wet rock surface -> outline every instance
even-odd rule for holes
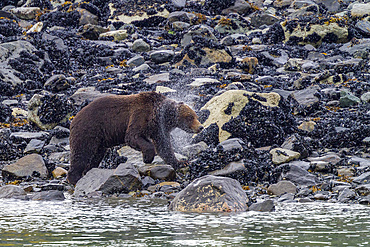
[[[271,211],[275,202],[305,202],[314,201],[369,204],[370,158],[370,62],[369,3],[326,1],[192,1],[120,1],[0,1],[0,142],[1,196],[29,200],[63,200],[63,193],[74,190],[95,197],[116,195],[171,199],[194,180],[211,175],[222,180],[226,177],[237,180],[241,185],[251,210]],[[173,146],[183,165],[176,171],[156,157],[151,167],[144,164],[140,153],[121,146],[109,150],[100,166],[93,175],[85,175],[85,187],[72,188],[64,179],[69,167],[69,126],[75,114],[94,99],[111,94],[127,95],[150,90],[161,92],[169,97],[185,102],[198,112],[205,129],[197,136],[173,133]],[[122,164],[132,167],[128,171],[113,175]],[[129,177],[126,187],[122,188],[123,177]]]

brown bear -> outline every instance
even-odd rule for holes
[[[122,95],[106,96],[95,100],[82,109],[75,117],[72,122],[70,128],[70,168],[67,176],[67,180],[74,185],[86,172],[95,167],[98,167],[107,149],[120,144],[125,144],[143,153],[143,162],[148,163],[152,162],[156,153],[168,164],[173,166],[176,170],[180,163],[176,158],[170,142],[170,132],[177,127],[187,132],[194,133],[200,132],[203,128],[202,124],[198,120],[196,113],[189,107],[183,103],[175,101],[155,92],[142,92],[142,93],[131,95]]]

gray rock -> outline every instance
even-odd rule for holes
[[[182,22],[189,23],[191,18],[194,15],[183,11],[173,11],[175,12],[171,12],[168,17],[168,21],[173,23],[174,22]]]
[[[286,193],[290,193],[294,194],[297,192],[297,188],[292,182],[284,180],[283,180],[275,184],[273,184],[268,187],[267,191],[268,193],[273,195],[280,196]]]
[[[370,143],[370,137],[367,137],[362,140],[362,141],[365,145],[369,145]]]
[[[322,200],[324,201],[329,199],[329,196],[328,195],[321,192],[318,192],[320,193],[316,193],[314,196],[314,199],[317,200]]]
[[[350,92],[344,90],[340,92],[341,97],[340,98],[340,103],[341,107],[349,107],[361,103],[361,102],[360,98],[357,97]]]
[[[353,157],[349,160],[349,164],[354,164],[360,167],[357,167],[357,169],[362,170],[367,168],[370,167],[370,159],[362,158],[354,156],[355,157]]]
[[[53,92],[59,92],[59,91],[67,89],[70,85],[70,83],[63,74],[58,74],[52,76],[46,81],[44,85],[45,87]]]
[[[332,153],[324,156],[316,157],[308,157],[308,160],[312,162],[325,162],[329,163],[333,165],[335,165],[341,161],[342,159],[336,154]]]
[[[174,54],[175,53],[171,50],[157,50],[159,51],[155,51],[150,54],[150,58],[153,62],[158,64],[168,62],[173,58]]]
[[[45,201],[61,201],[65,200],[65,197],[63,192],[58,190],[51,190],[47,191],[43,191],[34,193],[32,193],[29,197],[30,200]]]
[[[208,175],[197,179],[190,183],[186,188],[179,192],[171,203],[169,207],[170,210],[186,212],[229,212],[246,211],[248,208],[247,203],[248,199],[239,182],[236,180],[230,178]]]
[[[176,30],[181,31],[186,29],[190,27],[191,25],[188,23],[180,21],[177,21],[172,23],[172,28]]]
[[[1,103],[1,104],[9,106],[14,106],[18,104],[18,100],[12,100],[8,99],[10,100],[3,100]]]
[[[42,13],[40,8],[38,7],[17,7],[19,8],[14,8],[10,10],[14,15],[21,19],[26,20],[30,20],[34,19],[39,15]]]
[[[144,79],[144,83],[145,82],[151,85],[154,84],[158,83],[162,83],[169,82],[170,80],[169,73],[159,73],[161,74],[157,74],[147,77],[149,78]]]
[[[367,13],[370,13],[370,3],[355,3],[352,5],[351,14],[352,18],[358,17],[362,17],[369,14]]]
[[[95,15],[88,11],[88,10],[80,8],[77,8],[77,10],[80,14],[79,25],[83,26],[84,25],[88,24],[93,25],[98,25],[99,21],[99,20],[98,16]]]
[[[29,153],[33,153],[33,152],[37,153],[40,152],[45,144],[45,141],[40,140],[36,139],[32,139],[27,145],[24,151],[25,154]]]
[[[316,4],[320,4],[321,3],[327,8],[329,12],[331,12],[335,13],[341,10],[341,8],[340,3],[336,0],[315,0]]]
[[[253,203],[249,208],[249,211],[269,212],[275,211],[275,207],[274,202],[273,200],[266,200],[262,202]]]
[[[366,57],[370,50],[370,39],[361,39],[354,43],[350,42],[346,43],[338,49],[340,50],[340,51],[348,53],[354,57]]]
[[[239,150],[243,150],[244,149],[242,145],[246,144],[244,142],[244,141],[238,138],[231,138],[224,141],[223,141],[217,145],[218,146],[214,149],[216,152],[217,148],[221,148],[225,151]]]
[[[306,61],[302,59],[298,58],[290,58],[284,66],[284,69],[288,71],[300,71],[302,66]]]
[[[92,40],[98,40],[100,35],[101,34],[109,31],[109,28],[101,27],[103,26],[89,24],[85,24],[83,27],[83,28],[79,34],[81,34],[84,38]]]
[[[135,40],[132,46],[132,50],[136,52],[146,52],[150,50],[150,45],[143,40],[142,39],[139,39]]]
[[[208,147],[208,145],[204,142],[203,141],[195,144],[189,145],[186,146],[182,148],[181,154],[182,154],[190,159],[194,157],[201,152],[207,149]]]
[[[49,135],[49,133],[44,131],[39,131],[41,132],[13,132],[10,136],[11,139],[19,141],[23,140],[28,141],[32,140],[33,139],[46,139]]]
[[[244,0],[236,0],[234,4],[234,5],[231,6],[221,11],[223,12],[220,12],[224,15],[227,15],[231,13],[245,14],[251,11],[252,7],[250,3]]]
[[[0,188],[0,198],[19,198],[23,199],[26,195],[26,193],[20,186],[12,185],[6,185],[1,187]]]
[[[85,101],[89,102],[89,103],[98,98],[110,95],[111,94],[106,93],[102,93],[99,91],[95,90],[95,87],[88,87],[84,88],[80,88],[69,98],[73,100],[76,105],[82,105]]]
[[[49,144],[50,146],[50,144],[53,145],[64,146],[69,145],[69,139],[68,137],[62,138],[58,138],[55,136],[53,136],[50,141]]]
[[[292,4],[293,0],[276,0],[273,2],[273,6],[277,8],[281,8],[289,6]]]
[[[352,190],[347,187],[348,188],[346,188],[340,193],[338,197],[338,201],[342,203],[346,203],[355,198],[356,196],[356,195],[355,191]]]
[[[367,93],[364,93],[361,97],[362,102],[366,103],[370,103],[370,92],[365,92]]]
[[[281,148],[290,150],[295,151],[300,153],[300,159],[305,158],[309,155],[310,151],[305,144],[305,142],[303,138],[297,134],[293,134],[284,140],[284,142],[281,146]]]
[[[43,178],[47,178],[48,172],[43,159],[41,155],[35,154],[30,154],[20,159],[14,163],[10,165],[5,166],[2,171],[3,177],[9,177],[22,178],[30,176],[34,176]]]
[[[51,153],[48,158],[51,161],[58,163],[69,163],[69,159],[70,153],[69,151],[64,151],[66,152],[59,152]]]
[[[245,42],[247,40],[247,36],[243,34],[238,33],[236,34],[232,34],[225,37],[221,40],[221,44],[228,46],[229,46]]]
[[[263,51],[261,54],[275,66],[277,67],[281,67],[285,65],[287,62],[289,58],[289,57],[286,51],[282,50],[280,50],[281,55],[279,56],[272,55],[267,51]]]
[[[139,173],[143,176],[149,176],[153,178],[154,179],[156,179],[168,181],[174,180],[176,176],[176,173],[174,169],[171,165],[161,165],[157,164],[159,165],[146,165],[139,167]]]
[[[192,42],[194,42],[193,39],[193,37],[198,36],[204,37],[210,39],[211,39],[217,42],[217,39],[213,33],[214,32],[212,28],[206,25],[198,25],[191,27],[191,29],[186,33],[185,33],[181,41],[181,46],[183,46],[184,47]]]
[[[220,82],[216,79],[203,77],[199,78],[194,78],[192,83],[188,84],[189,87],[195,88],[200,87],[206,85],[218,84]]]
[[[243,22],[237,19],[238,18],[234,18],[228,17],[230,18],[222,18],[214,28],[215,31],[222,34],[241,34],[245,33],[248,29]]]
[[[141,188],[142,184],[140,176],[138,171],[136,167],[131,164],[124,163],[120,165],[115,169],[104,169],[94,168],[89,171],[85,176],[80,179],[76,185],[75,189],[74,196],[86,196],[93,195],[97,192],[107,195],[118,192],[126,192],[135,191]]]
[[[267,25],[269,26],[279,21],[280,19],[276,16],[271,14],[265,13],[260,13],[256,12],[256,14],[252,15],[251,20],[251,24],[256,27],[259,27],[263,25]]]
[[[370,195],[370,183],[362,185],[361,185],[355,188],[355,191],[361,196],[366,196]]]
[[[278,198],[277,202],[278,201],[279,202],[283,202],[288,203],[297,202],[293,199],[295,198],[295,194],[293,193],[286,193],[282,195]]]
[[[359,176],[354,178],[353,181],[354,183],[361,184],[370,184],[370,172],[366,172],[364,173]]]
[[[130,67],[135,67],[143,64],[145,61],[144,57],[143,57],[139,55],[138,55],[134,57],[129,59],[127,62],[127,65]]]
[[[370,22],[365,20],[361,20],[357,22],[355,26],[356,29],[367,36],[369,36],[370,34]]]
[[[360,199],[359,204],[368,205],[370,205],[370,195],[367,196]]]
[[[182,8],[185,7],[186,3],[186,0],[171,0],[171,1],[174,6],[174,7],[178,8]]]
[[[310,109],[315,107],[319,102],[319,98],[314,95],[317,94],[319,89],[320,89],[319,86],[312,86],[302,90],[294,91],[291,95],[291,96],[295,101],[297,106],[295,107],[295,111],[298,113],[302,112],[302,111]]]
[[[141,65],[134,68],[133,69],[134,72],[142,72],[150,70],[150,66],[149,65],[144,63],[144,64]]]
[[[311,61],[306,61],[301,65],[301,69],[304,71],[316,70],[320,68],[320,66],[317,62]]]
[[[294,183],[295,184],[305,186],[312,186],[317,184],[319,179],[315,176],[311,174],[306,170],[297,165],[288,163],[290,164],[288,164],[282,165],[278,167],[278,169],[280,168],[284,170],[285,169],[289,170],[287,171],[283,171],[280,175],[279,181],[280,180],[284,180],[282,179],[288,180]]]
[[[209,173],[210,175],[219,176],[230,176],[237,175],[241,173],[246,172],[247,170],[243,162],[242,161],[238,161],[236,162],[232,162],[227,165],[222,169],[213,171]]]

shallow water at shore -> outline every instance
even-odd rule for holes
[[[251,212],[219,214],[178,213],[167,211],[167,202],[162,200],[128,199],[108,199],[96,201],[74,201],[70,199],[60,202],[23,201],[10,199],[6,200],[2,199],[0,203],[0,246],[7,246],[232,246],[260,245],[267,246],[368,246],[370,242],[370,206],[322,203],[296,204],[277,204],[275,212],[267,213]]]

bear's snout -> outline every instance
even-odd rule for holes
[[[197,133],[201,132],[204,128],[201,124],[198,128],[199,129],[195,132]]]
[[[204,128],[202,125],[202,123],[201,125],[199,121],[199,125],[198,123],[195,128],[193,128],[194,133],[200,133]]]

